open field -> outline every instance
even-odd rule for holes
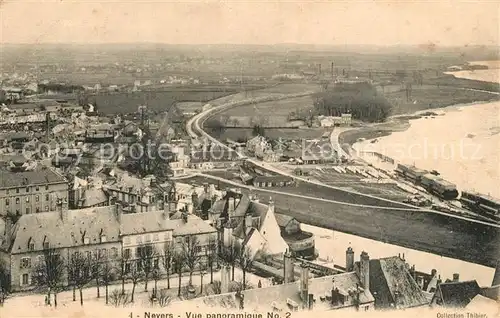
[[[275,202],[276,212],[286,214],[296,218],[300,222],[364,237],[413,249],[437,254],[491,267],[495,266],[500,257],[500,248],[498,244],[500,237],[500,230],[493,227],[437,214],[417,211],[413,212],[409,211],[391,210],[382,208],[358,207],[290,196],[282,194],[273,194],[259,190],[251,191],[258,195],[265,204],[270,195]],[[209,182],[212,180],[202,177],[195,177],[184,181],[198,183]],[[220,182],[221,187],[234,187]],[[249,192],[243,188],[241,192]],[[310,195],[310,193],[303,193],[303,195]]]
[[[273,128],[265,128],[265,136],[271,139],[279,139],[277,138],[298,140],[305,139],[313,139],[320,138],[325,131],[325,128],[302,128],[298,129],[292,128],[281,128],[277,129]],[[247,140],[253,138],[252,129],[246,128],[227,128],[224,132],[216,137],[222,140],[230,139],[233,140]]]
[[[99,111],[105,114],[126,113],[137,111],[138,105],[147,105],[150,110],[159,112],[168,111],[174,102],[185,101],[202,103],[228,95],[234,94],[236,91],[227,90],[214,91],[199,89],[177,89],[169,91],[144,91],[125,93],[101,94],[93,96],[90,99],[94,99]]]
[[[411,95],[411,101],[406,100],[406,93],[404,89],[397,91],[391,91],[384,94],[384,95],[392,105],[392,114],[395,115],[412,113],[418,111],[444,107],[457,104],[462,104],[483,101],[498,100],[500,96],[484,92],[470,90],[448,86],[440,85],[441,86],[433,85],[413,85]]]

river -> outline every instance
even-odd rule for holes
[[[495,102],[453,106],[433,111],[440,115],[436,116],[412,120],[410,128],[401,132],[395,132],[388,136],[380,138],[374,143],[366,140],[353,145],[356,150],[376,151],[385,154],[399,162],[416,165],[421,168],[439,171],[444,178],[456,184],[461,189],[474,190],[500,198],[499,176],[500,142],[500,101]],[[362,251],[368,252],[371,258],[389,257],[404,253],[407,261],[419,271],[426,272],[436,269],[443,279],[452,278],[453,273],[460,273],[460,280],[476,279],[480,285],[487,286],[491,284],[495,269],[479,265],[364,238],[336,231],[332,231],[304,224],[302,228],[315,234],[320,259],[330,259],[337,264],[345,266],[345,251],[348,246],[353,247],[357,260]],[[451,73],[457,77],[492,82],[500,82],[500,61],[474,62],[474,64],[489,65],[489,70],[463,71]]]

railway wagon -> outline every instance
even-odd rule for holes
[[[455,184],[453,184],[433,174],[428,173],[421,177],[421,185],[429,192],[434,194],[443,199],[448,200],[452,200],[457,198],[459,194]]]

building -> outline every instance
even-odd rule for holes
[[[277,175],[275,176],[255,176],[253,179],[253,186],[258,187],[282,187],[291,186],[295,184],[293,178],[285,176]]]
[[[193,169],[207,170],[217,168],[227,168],[237,166],[239,157],[237,153],[233,150],[219,149],[211,148],[213,149],[205,150],[193,151],[191,154],[190,163],[190,167]]]
[[[166,243],[172,243],[174,248],[182,248],[183,242],[194,237],[198,239],[200,253],[204,253],[207,244],[211,241],[216,239],[216,230],[204,221],[193,215],[189,215],[182,219],[170,220],[168,210],[158,210],[145,213],[125,214],[120,204],[110,206],[78,210],[65,210],[61,209],[57,212],[52,212],[24,215],[13,225],[9,219],[0,220],[0,257],[2,261],[9,265],[9,272],[13,291],[29,290],[34,288],[33,274],[37,263],[43,261],[44,251],[51,249],[66,262],[77,252],[90,258],[102,261],[116,261],[123,259],[126,271],[139,264],[137,261],[141,254],[141,249],[151,249],[156,256],[153,261],[160,269],[164,269],[159,257],[164,249]],[[67,285],[67,273],[65,269],[63,285]]]
[[[284,214],[280,214],[276,213],[276,219],[278,224],[280,228],[281,235],[289,247],[289,251],[293,253],[297,257],[308,259],[313,259],[317,257],[317,252],[315,248],[315,243],[314,236],[311,232],[303,231],[301,228],[301,223],[294,218],[290,216]]]
[[[314,310],[319,311],[341,310],[346,311],[370,311],[374,309],[374,297],[368,288],[363,284],[367,284],[360,275],[354,271],[321,277],[311,278],[308,266],[304,265],[300,269],[300,279],[294,282],[254,289],[250,289],[235,293],[226,293],[196,299],[188,302],[188,306],[196,307],[202,310],[211,307],[223,308],[228,310],[237,309],[248,311],[266,311],[277,314],[290,312]],[[227,286],[221,286],[221,290],[227,290]],[[229,279],[221,279],[225,282]]]
[[[32,171],[14,172],[0,170],[0,215],[5,215],[9,214],[21,216],[19,215],[51,211],[56,211],[59,199],[62,203],[64,207],[68,205],[68,181],[60,174],[52,169],[43,167]]]

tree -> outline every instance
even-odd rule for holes
[[[91,263],[92,269],[92,273],[93,279],[95,279],[96,286],[97,298],[100,298],[100,285],[101,275],[102,263],[100,263],[104,260],[102,259],[102,255],[100,255],[100,250],[96,250],[96,253],[94,254],[92,264]]]
[[[134,295],[136,286],[138,282],[142,277],[143,274],[140,268],[141,264],[140,260],[130,261],[131,267],[130,265],[130,270],[127,274],[128,279],[132,282],[133,287],[132,288],[131,298],[131,302],[134,302]]]
[[[114,265],[116,265],[107,257],[106,256],[102,263],[102,266],[100,272],[100,279],[103,284],[104,284],[105,288],[105,296],[106,304],[108,304],[109,295],[108,291],[109,283],[113,281],[115,277],[116,273],[116,269]]]
[[[164,248],[162,258],[164,267],[166,272],[167,280],[167,288],[170,289],[170,274],[173,262],[174,254],[174,248],[172,243],[170,242],[166,242]]]
[[[174,272],[178,273],[179,280],[178,289],[178,295],[180,298],[181,294],[181,283],[182,271],[185,265],[185,259],[184,255],[185,254],[180,251],[175,251],[173,255],[172,263]]]
[[[152,245],[146,245],[138,247],[138,253],[140,266],[143,273],[145,285],[145,291],[147,291],[148,282],[151,274],[155,267],[155,261],[157,262],[159,256],[158,254]]]
[[[53,248],[48,248],[43,250],[43,260],[38,263],[34,268],[33,278],[37,286],[47,288],[47,294],[49,300],[50,298],[51,290],[54,294],[54,306],[57,307],[57,293],[62,284],[65,266],[64,258]]]
[[[238,242],[234,242],[228,247],[223,247],[221,250],[221,258],[223,259],[226,264],[230,265],[232,269],[231,280],[234,280],[235,265],[238,263],[241,248]]]
[[[2,306],[10,292],[11,286],[11,279],[7,264],[1,260],[0,261],[0,307]]]
[[[128,267],[130,267],[131,266],[128,255],[122,255],[117,261],[119,265],[118,264],[119,267],[117,273],[118,278],[121,280],[121,293],[125,295],[125,282],[127,278],[128,271]]]
[[[217,252],[217,242],[215,238],[214,237],[210,237],[207,245],[205,249],[205,256],[207,263],[208,268],[209,266],[210,272],[210,284],[213,284],[213,270],[214,264],[218,257]]]
[[[192,286],[192,275],[195,269],[198,264],[201,257],[200,250],[201,248],[200,243],[197,237],[192,235],[188,235],[185,239],[182,245],[182,252],[184,256],[186,268],[187,266],[189,270],[189,286]]]
[[[245,290],[246,288],[246,275],[247,271],[251,268],[253,261],[252,252],[250,247],[246,245],[240,249],[240,253],[239,256],[238,261],[243,273],[242,285],[242,289]]]
[[[157,283],[161,278],[161,271],[159,267],[155,267],[152,272],[151,275],[152,278],[154,282],[154,288],[153,295],[156,299],[157,295]]]
[[[83,289],[87,284],[91,282],[94,277],[94,272],[93,259],[91,255],[84,256],[82,252],[76,252],[72,254],[68,263],[68,273],[71,273],[72,278],[74,285],[79,290],[80,302],[81,306],[83,306]]]

